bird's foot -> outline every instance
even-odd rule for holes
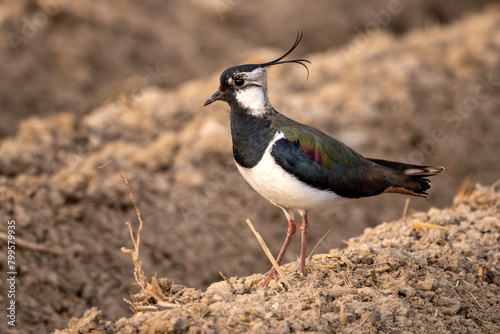
[[[277,276],[276,275],[276,271],[274,267],[270,270],[270,271],[266,278],[262,284],[261,287],[266,287],[273,278],[274,280]]]
[[[304,267],[301,266],[303,265],[301,265],[298,272],[300,276],[305,276],[303,277],[307,276],[307,271],[304,264]]]

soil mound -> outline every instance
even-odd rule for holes
[[[297,277],[298,261],[282,266],[292,287],[288,291],[282,282],[273,281],[268,288],[259,288],[265,276],[261,274],[239,278],[235,277],[213,284],[204,292],[173,283],[163,278],[156,284],[156,293],[151,289],[135,297],[145,310],[147,305],[158,311],[139,312],[128,318],[123,318],[115,322],[102,321],[102,313],[95,308],[87,311],[81,319],[72,319],[68,329],[55,332],[59,334],[92,333],[156,333],[160,332],[183,333],[229,333],[240,332],[263,333],[285,333],[309,331],[327,333],[337,332],[348,333],[398,332],[413,333],[498,333],[500,329],[498,314],[500,307],[500,194],[491,188],[477,185],[474,189],[467,189],[455,198],[453,208],[430,210],[426,213],[418,213],[405,219],[366,229],[363,235],[350,239],[346,249],[333,249],[327,254],[313,255],[307,266],[310,273],[307,277]]]

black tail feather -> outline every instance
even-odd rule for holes
[[[409,164],[378,159],[367,158],[371,161],[380,165],[394,169],[399,171],[409,176],[433,176],[442,172],[446,169],[441,166],[426,166]]]
[[[379,165],[389,168],[407,176],[405,179],[410,182],[406,182],[402,180],[399,181],[403,183],[392,185],[396,188],[388,191],[397,192],[397,188],[403,188],[413,193],[414,195],[427,198],[430,195],[424,191],[430,189],[430,181],[427,177],[436,175],[444,171],[444,167],[440,166],[425,166],[409,164],[384,160],[367,158],[371,161]],[[417,184],[413,181],[417,181]]]

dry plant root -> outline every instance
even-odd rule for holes
[[[130,249],[124,247],[120,248],[123,253],[131,255],[134,265],[134,275],[136,283],[141,287],[141,291],[137,294],[132,296],[134,300],[134,302],[124,299],[132,308],[133,312],[148,311],[153,311],[165,308],[170,308],[177,305],[165,303],[166,296],[160,286],[156,278],[156,274],[152,278],[151,284],[148,282],[142,268],[142,260],[140,259],[139,252],[143,222],[140,211],[135,200],[128,181],[117,167],[114,162],[111,161],[98,168],[103,168],[109,164],[112,164],[114,168],[125,183],[132,202],[134,206],[139,222],[139,226],[135,237],[130,221],[125,222],[129,229],[130,235],[134,248]],[[153,305],[149,305],[150,301],[151,296],[155,302]]]

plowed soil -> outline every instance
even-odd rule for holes
[[[400,327],[412,313],[421,312],[422,327],[435,320],[439,330],[451,323],[468,323],[466,328],[487,330],[496,324],[489,314],[486,281],[480,281],[476,269],[483,265],[493,273],[498,273],[498,256],[484,258],[494,247],[486,246],[476,255],[463,255],[455,259],[449,272],[462,272],[475,277],[453,277],[456,291],[471,285],[458,304],[451,291],[439,298],[439,283],[449,274],[440,271],[449,264],[440,263],[432,275],[416,267],[434,268],[433,252],[416,256],[412,244],[401,243],[406,237],[433,243],[429,250],[451,256],[444,247],[458,242],[452,232],[439,229],[416,231],[408,221],[396,229],[390,245],[373,242],[369,249],[359,248],[370,258],[356,260],[348,251],[362,245],[344,241],[384,222],[401,218],[406,197],[392,194],[348,203],[310,213],[310,244],[315,245],[328,230],[333,230],[319,245],[314,254],[335,253],[310,261],[310,274],[305,280],[292,275],[300,242],[294,240],[283,262],[290,263],[291,292],[276,284],[264,291],[257,288],[261,273],[251,278],[235,278],[266,272],[270,265],[244,220],[250,218],[275,255],[283,242],[287,225],[283,213],[253,191],[237,172],[232,157],[227,105],[218,102],[203,109],[203,102],[218,88],[220,72],[232,65],[273,60],[289,48],[299,30],[304,28],[304,39],[293,55],[311,60],[309,78],[302,66],[282,65],[269,70],[269,96],[274,107],[289,117],[318,128],[368,157],[446,166],[446,172],[433,179],[430,200],[411,198],[407,215],[451,206],[458,189],[466,179],[488,186],[499,180],[500,154],[500,8],[483,5],[489,1],[401,1],[403,10],[369,35],[366,24],[377,19],[373,15],[387,9],[388,2],[323,1],[312,7],[305,2],[225,1],[222,8],[200,1],[170,2],[151,0],[142,2],[107,0],[90,5],[80,1],[56,1],[61,5],[15,54],[8,38],[0,39],[0,219],[16,221],[17,325],[11,333],[43,333],[67,327],[71,317],[80,317],[95,306],[103,316],[96,328],[122,329],[115,320],[132,314],[124,299],[138,293],[131,257],[121,252],[121,247],[132,248],[126,220],[137,230],[137,216],[122,179],[108,162],[112,160],[128,180],[144,219],[141,248],[143,267],[148,279],[156,274],[161,287],[170,293],[178,313],[172,323],[182,329],[203,328],[206,315],[184,320],[190,306],[204,300],[210,314],[214,298],[261,300],[262,308],[225,319],[222,328],[215,318],[207,329],[234,328],[260,331],[258,317],[271,317],[285,328],[306,329],[288,320],[289,307],[299,308],[310,299],[316,303],[296,317],[314,316],[323,323],[337,324],[341,304],[348,325]],[[41,0],[7,0],[0,3],[0,25],[4,31],[23,35],[23,24],[45,13]],[[326,284],[324,289],[356,289],[356,293],[322,296],[305,292],[305,301],[279,299],[317,284]],[[479,227],[475,216],[467,217],[457,220],[438,222],[467,236],[465,221],[473,222],[471,231]],[[376,302],[385,292],[396,303],[375,304],[373,311],[350,305],[351,298]],[[0,272],[7,273],[6,224],[0,224]],[[384,281],[393,273],[400,287],[412,287],[397,295]],[[419,280],[432,279],[435,274],[426,300],[421,298]],[[499,231],[492,227],[490,232],[481,232],[485,243]],[[133,322],[155,314],[142,312],[131,318]],[[2,310],[9,298],[2,292],[0,299]],[[413,298],[426,302],[419,306],[410,303]],[[396,311],[403,302],[408,313]],[[221,282],[220,271],[230,280]],[[280,311],[280,302],[291,303]],[[270,297],[276,307],[264,303]],[[391,265],[380,265],[386,257]]]
[[[324,333],[498,333],[500,329],[500,271],[500,193],[489,187],[476,186],[474,190],[466,189],[454,199],[454,207],[441,210],[433,209],[425,213],[417,213],[406,219],[382,224],[374,228],[366,229],[363,235],[350,239],[346,249],[333,249],[327,254],[314,255],[307,265],[309,273],[306,277],[297,277],[298,261],[282,266],[292,287],[288,290],[282,282],[274,281],[266,288],[259,287],[265,277],[261,274],[238,278],[234,277],[211,285],[205,292],[176,284],[164,279],[135,297],[142,309],[149,305],[153,311],[141,311],[129,318],[123,318],[114,322],[102,321],[102,312],[95,308],[88,310],[82,318],[72,320],[68,329],[55,332],[59,334],[94,333],[232,333],[236,332],[261,333],[319,332]]]

